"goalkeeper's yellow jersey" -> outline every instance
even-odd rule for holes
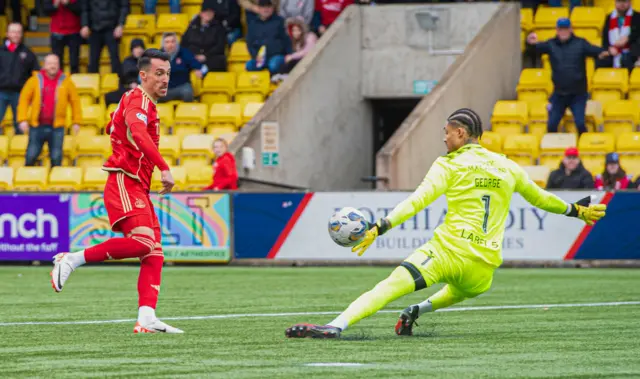
[[[518,192],[531,204],[546,211],[559,214],[567,213],[570,208],[568,204],[558,197],[542,189],[529,179],[528,175],[519,165],[502,155],[490,151],[477,144],[468,144],[458,150],[436,160],[420,185],[413,194],[397,206],[387,217],[393,227],[398,226],[425,208],[440,196],[445,195],[447,199],[447,212],[444,222],[435,229],[432,241],[443,249],[445,253],[463,255],[475,260],[481,260],[497,268],[502,262],[501,252],[506,221],[513,192]]]

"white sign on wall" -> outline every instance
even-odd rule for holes
[[[261,144],[262,162],[263,166],[278,166],[280,161],[279,156],[279,124],[276,122],[261,122]]]

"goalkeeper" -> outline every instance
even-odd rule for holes
[[[579,218],[590,225],[605,215],[606,204],[591,204],[589,196],[573,204],[568,204],[555,195],[540,188],[529,179],[525,171],[517,164],[500,154],[490,152],[477,143],[483,132],[480,118],[474,111],[465,108],[456,111],[447,120],[444,140],[449,154],[437,159],[416,191],[384,218],[371,225],[362,241],[351,250],[361,256],[378,236],[401,224],[425,208],[444,193],[447,199],[448,211],[444,222],[435,231],[432,239],[413,253],[383,281],[351,303],[345,311],[327,325],[298,324],[286,329],[286,336],[292,338],[314,337],[319,338],[336,338],[348,327],[380,310],[389,303],[403,296],[439,283],[447,283],[443,288],[423,302],[409,307],[401,312],[395,331],[399,335],[411,335],[413,324],[423,314],[447,307],[486,292],[491,287],[494,270],[502,264],[501,249],[510,202],[514,192],[518,192],[531,204],[548,212]]]

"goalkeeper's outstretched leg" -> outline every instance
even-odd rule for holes
[[[448,307],[467,299],[467,297],[454,287],[448,284],[440,290],[424,301],[418,304],[411,305],[401,312],[399,319],[395,327],[395,331],[397,335],[412,335],[413,333],[412,328],[418,317],[425,313]]]

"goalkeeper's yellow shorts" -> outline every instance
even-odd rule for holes
[[[441,247],[429,242],[419,248],[400,265],[408,269],[415,281],[416,291],[433,285],[437,283],[446,283],[450,285],[451,290],[454,294],[469,298],[477,296],[490,289],[495,268],[482,261],[478,261],[459,255],[442,251]]]

